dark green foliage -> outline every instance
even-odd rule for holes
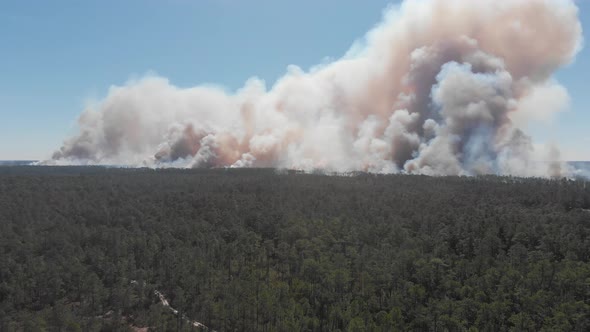
[[[190,331],[182,314],[219,331],[589,331],[590,325],[590,189],[581,181],[486,177],[476,178],[381,175],[330,176],[257,170],[141,170],[131,169],[11,167],[0,169],[0,331],[127,331],[134,327],[150,327],[160,331]],[[180,313],[177,317],[160,304],[153,290],[162,291]]]

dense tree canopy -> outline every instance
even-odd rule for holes
[[[0,167],[0,331],[107,331],[146,327],[161,331],[194,330],[183,316],[199,321],[219,331],[590,331],[590,187],[583,181],[486,177],[438,177],[360,174],[337,176],[260,169],[166,170],[65,167]],[[154,290],[166,295],[179,314],[175,316],[161,304]]]

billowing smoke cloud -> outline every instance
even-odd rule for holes
[[[564,168],[534,162],[535,151],[532,139],[522,131],[531,120],[546,119],[567,106],[568,98],[566,90],[550,78],[559,67],[570,63],[581,46],[582,32],[574,2],[563,0],[409,0],[386,11],[383,21],[341,59],[306,72],[294,66],[268,90],[260,79],[252,78],[235,95],[207,85],[181,90],[160,77],[149,77],[110,89],[108,95],[97,107],[84,111],[79,120],[79,134],[65,142],[52,158],[54,163],[89,163],[194,167],[272,167],[304,169],[321,168],[336,171],[406,172],[439,175],[511,174],[516,175],[558,175]]]

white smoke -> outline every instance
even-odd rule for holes
[[[568,92],[550,77],[558,68],[571,62],[581,46],[582,32],[575,2],[563,0],[407,0],[398,7],[388,9],[381,24],[371,31],[341,59],[306,72],[294,66],[268,90],[260,79],[252,78],[234,95],[215,87],[202,86],[186,89],[177,88],[161,77],[149,77],[110,89],[106,98],[95,108],[84,111],[79,120],[79,133],[66,141],[53,157],[52,163],[84,163],[190,167],[270,167],[340,171],[400,172],[445,175],[503,174],[544,176],[554,175],[556,167],[534,163],[535,146],[523,130],[529,121],[540,120],[551,121],[553,114],[567,108]]]

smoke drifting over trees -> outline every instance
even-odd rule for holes
[[[294,66],[270,88],[257,78],[252,78],[233,95],[209,85],[185,89],[173,86],[163,77],[149,77],[110,89],[105,99],[94,108],[85,110],[80,117],[78,134],[65,141],[49,163],[64,164],[115,164],[190,167],[280,167],[303,169],[322,168],[335,171],[401,172],[440,175],[506,174],[543,176],[562,175],[565,170],[559,165],[547,165],[534,162],[536,154],[532,140],[522,129],[532,120],[545,118],[567,107],[568,95],[564,88],[552,79],[552,73],[571,62],[581,46],[582,31],[574,1],[548,0],[473,1],[467,0],[418,0],[405,2],[386,11],[383,21],[341,59],[306,71]],[[556,160],[558,155],[546,155],[539,159]]]

